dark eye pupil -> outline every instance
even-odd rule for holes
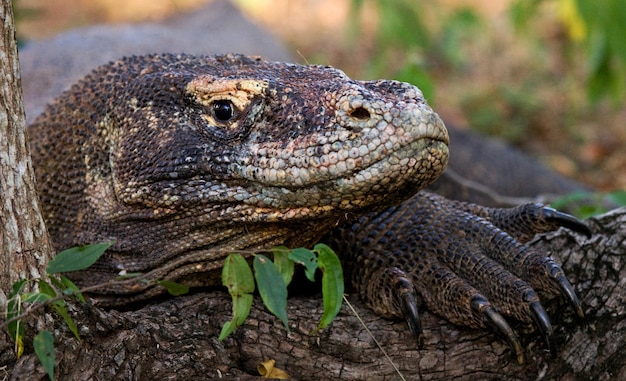
[[[232,103],[230,101],[223,100],[217,101],[213,103],[213,112],[215,117],[220,121],[226,121],[230,120],[233,116],[234,112]]]

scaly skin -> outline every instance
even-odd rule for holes
[[[550,339],[549,322],[529,285],[505,271],[507,253],[519,258],[524,247],[511,236],[500,244],[478,245],[491,233],[465,234],[467,239],[457,240],[454,236],[464,229],[471,231],[491,216],[489,211],[417,192],[440,176],[448,160],[448,135],[438,115],[427,105],[417,87],[394,81],[353,81],[334,68],[276,63],[235,55],[205,57],[160,55],[129,58],[101,67],[63,94],[30,126],[31,146],[44,215],[55,247],[59,249],[93,242],[114,241],[114,245],[94,266],[71,277],[83,286],[105,282],[121,272],[141,272],[149,280],[172,280],[193,285],[219,285],[219,269],[228,251],[267,249],[275,245],[310,246],[332,230],[328,240],[336,243],[353,283],[369,305],[384,315],[405,315],[414,334],[419,337],[418,300],[454,322],[479,327],[489,323],[504,333],[519,358],[520,347],[497,308],[524,321],[537,318],[545,336]],[[165,291],[154,283],[131,280],[99,290],[94,295],[102,304],[117,305],[148,298]],[[555,223],[506,215],[504,225],[527,234],[552,229],[569,219],[558,214]],[[396,234],[398,243],[409,237],[426,237],[429,244],[410,242],[411,247],[372,246],[367,236]],[[455,280],[436,286],[420,268],[446,263]],[[462,266],[463,261],[476,260],[484,251],[502,253],[491,267],[498,271],[481,271],[481,266]],[[389,213],[413,224],[383,228],[367,223]],[[582,311],[568,281],[560,280],[555,288],[565,289],[577,311]],[[528,273],[532,284],[552,284],[540,270]],[[431,223],[433,210],[444,211],[445,223]],[[538,255],[540,266],[552,269],[552,262]],[[476,288],[488,286],[485,298]],[[529,206],[534,211],[544,211],[542,206]],[[488,298],[499,306],[493,309]]]
[[[224,251],[236,249],[263,249],[279,244],[310,245],[346,216],[355,215],[401,201],[434,180],[447,165],[447,133],[439,117],[428,106],[417,88],[396,82],[354,82],[336,69],[263,62],[259,59],[234,56],[196,58],[165,55],[130,58],[97,70],[61,97],[30,127],[34,159],[44,212],[55,247],[59,249],[90,242],[116,241],[110,251],[94,268],[76,277],[83,285],[106,281],[123,270],[130,272],[156,272],[149,277],[172,279],[220,267]],[[104,292],[121,294],[114,303],[133,293],[143,298],[148,290],[109,289]],[[197,282],[208,283],[203,275]],[[159,287],[148,292],[163,292]]]

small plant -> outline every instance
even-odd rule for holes
[[[287,287],[292,279],[296,263],[304,266],[307,278],[311,281],[315,281],[315,273],[318,269],[322,271],[322,290],[324,310],[317,329],[323,329],[333,321],[341,307],[344,290],[343,273],[339,259],[332,249],[323,244],[316,244],[313,250],[299,248],[291,250],[285,247],[277,247],[273,249],[273,262],[263,255],[259,254],[254,255],[253,264],[254,276],[247,261],[239,254],[230,254],[225,261],[222,274],[222,282],[228,289],[233,301],[232,311],[233,315],[231,320],[223,325],[219,340],[223,340],[245,321],[250,311],[255,280],[261,297],[268,310],[280,319],[284,326],[288,329],[286,304],[287,300]]]
[[[9,296],[7,312],[7,325],[9,332],[15,343],[15,351],[18,358],[22,355],[24,348],[24,341],[25,333],[22,319],[36,309],[48,305],[52,306],[53,311],[63,318],[66,324],[75,337],[80,341],[78,330],[67,309],[65,298],[74,298],[82,303],[86,303],[82,293],[74,283],[59,273],[83,270],[90,266],[110,247],[112,243],[104,243],[70,248],[59,253],[49,263],[47,269],[48,280],[41,279],[37,280],[38,291],[24,292],[28,281],[25,279],[14,283],[12,291]],[[52,333],[46,330],[41,330],[33,339],[34,350],[50,379],[54,380],[54,364],[55,360],[54,347],[54,339]],[[29,306],[24,312],[23,306]]]
[[[234,253],[228,256],[224,263],[222,279],[233,298],[233,319],[224,325],[219,338],[221,341],[243,323],[249,312],[252,304],[252,293],[255,289],[255,279],[262,299],[269,310],[280,319],[288,328],[286,310],[287,286],[291,281],[296,263],[305,265],[307,277],[313,282],[317,268],[323,271],[322,282],[324,309],[318,330],[330,324],[340,309],[344,290],[343,275],[339,260],[334,252],[327,245],[319,244],[312,250],[301,248],[291,250],[284,247],[273,248],[273,262],[261,254],[255,254],[253,261],[254,277],[247,262],[240,254]],[[48,306],[63,319],[71,332],[80,341],[78,329],[68,311],[66,301],[71,299],[85,303],[82,293],[107,286],[111,283],[99,284],[82,290],[61,273],[84,270],[96,262],[113,243],[103,243],[70,248],[59,253],[48,264],[47,270],[48,280],[37,279],[37,291],[25,292],[29,280],[24,279],[14,283],[8,302],[6,326],[15,343],[15,353],[18,358],[23,354],[25,333],[23,319],[38,309]],[[54,380],[54,365],[55,361],[54,338],[49,330],[41,330],[33,338],[34,351],[51,380]],[[163,287],[172,295],[181,295],[188,292],[187,286],[168,280],[156,280],[155,283]],[[131,277],[141,277],[143,274],[127,274],[121,280]]]

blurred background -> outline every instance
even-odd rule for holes
[[[605,192],[626,189],[626,1],[618,0],[481,0],[394,0],[233,0],[234,4],[252,21],[270,32],[288,48],[296,62],[325,64],[338,67],[355,79],[391,78],[414,83],[420,87],[433,107],[451,124],[505,140],[556,170]],[[115,24],[165,20],[175,14],[193,11],[211,0],[14,0],[19,41],[24,46],[32,41],[50,37],[69,29],[96,24]]]

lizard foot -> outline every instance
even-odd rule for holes
[[[523,363],[523,350],[516,335],[503,316],[509,316],[523,322],[534,324],[540,331],[551,354],[557,354],[553,328],[535,290],[561,295],[566,298],[578,317],[584,318],[582,305],[573,288],[560,267],[549,257],[532,249],[524,244],[537,233],[554,230],[562,226],[586,235],[590,234],[589,228],[573,217],[540,204],[528,204],[509,209],[487,208],[476,205],[449,200],[427,192],[421,192],[402,204],[362,218],[355,223],[335,230],[328,238],[344,259],[344,266],[351,282],[367,305],[380,315],[404,317],[419,346],[422,342],[422,332],[417,309],[421,304],[455,324],[477,328],[489,327],[507,341],[518,361]]]

